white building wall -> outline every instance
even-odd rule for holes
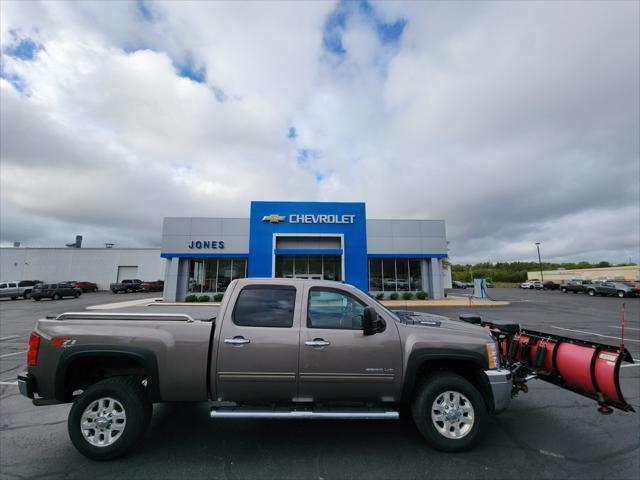
[[[101,290],[109,289],[109,284],[117,281],[118,266],[137,266],[138,270],[137,279],[153,281],[164,279],[165,275],[165,260],[160,257],[160,249],[143,248],[139,249],[73,248],[0,248],[0,280],[40,280],[47,283],[53,283],[70,280],[95,282]]]

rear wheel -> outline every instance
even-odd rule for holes
[[[561,290],[563,293],[567,293],[567,289],[564,287],[562,287]]]
[[[626,295],[624,291],[617,291],[617,296],[620,298],[624,298]]]
[[[76,292],[74,295],[74,298],[78,298],[80,295],[80,294]]]
[[[152,407],[146,396],[146,393],[139,379],[132,377],[113,377],[101,381],[89,387],[74,402],[68,417],[68,430],[72,443],[83,455],[95,460],[109,460],[126,454],[137,445],[144,435],[152,414]]]
[[[587,292],[589,296],[595,296],[596,294],[597,293],[593,290],[588,290],[588,292]]]
[[[452,452],[466,450],[473,446],[479,439],[484,430],[487,415],[485,403],[478,389],[463,377],[452,373],[439,373],[434,375],[427,377],[419,387],[412,404],[412,412],[414,421],[418,429],[431,446],[439,450]]]
[[[53,300],[60,300],[61,298],[60,294],[56,293],[52,296]]]
[[[31,298],[31,291],[25,291],[23,297],[24,299],[28,299]]]
[[[33,297],[33,300],[35,301],[39,301],[42,299],[39,297]]]

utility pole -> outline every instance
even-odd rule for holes
[[[541,277],[541,281],[544,281],[542,265],[541,261],[540,248],[539,249],[540,242],[536,242],[535,244],[537,248],[538,257],[539,261],[539,265]]]

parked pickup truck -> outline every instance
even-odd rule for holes
[[[595,281],[588,285],[587,286],[587,294],[591,296],[602,295],[602,296],[615,295],[621,298],[629,296],[636,296],[636,291],[634,287],[621,282],[601,281]]]
[[[432,447],[450,452],[470,448],[486,429],[488,416],[508,408],[513,393],[526,390],[522,383],[533,377],[520,348],[512,350],[522,359],[516,363],[507,342],[521,342],[518,324],[492,322],[491,328],[505,331],[497,334],[475,317],[460,321],[423,313],[391,311],[355,287],[337,282],[295,279],[251,279],[232,280],[220,306],[145,306],[146,313],[129,313],[117,311],[68,313],[39,320],[30,336],[27,357],[28,372],[18,376],[19,391],[38,405],[73,401],[67,427],[73,445],[91,459],[110,459],[124,454],[140,441],[151,419],[151,402],[210,401],[212,418],[397,419],[403,405],[408,406],[418,430]],[[609,354],[610,364],[620,365],[621,353],[601,344],[598,351]],[[631,408],[620,395],[611,403],[619,408]],[[560,338],[544,334],[545,348]],[[602,394],[599,401],[606,407],[609,398]],[[532,344],[533,334],[527,333],[527,342]],[[562,377],[553,376],[553,383],[560,381]],[[499,349],[505,352],[501,361]]]
[[[563,281],[560,286],[560,290],[564,293],[570,292],[577,293],[587,293],[587,286],[591,285],[591,281],[587,280],[571,280],[569,281]]]
[[[142,281],[138,279],[125,279],[118,283],[114,283],[110,284],[110,289],[114,294],[122,292],[129,293],[139,291],[142,283]]]

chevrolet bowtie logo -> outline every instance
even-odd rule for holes
[[[276,214],[270,214],[272,215],[267,215],[262,218],[263,223],[264,222],[275,223],[279,223],[285,221],[286,216],[280,216]]]

